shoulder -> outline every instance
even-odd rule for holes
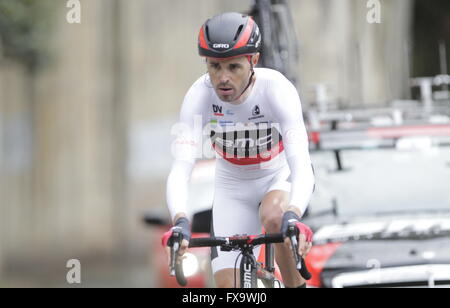
[[[212,88],[212,87],[211,83],[207,74],[204,74],[195,81],[191,86],[188,91],[186,95],[210,95]]]
[[[207,74],[203,75],[194,82],[189,89],[186,94],[183,101],[183,106],[187,106],[191,109],[197,109],[203,107],[205,104],[211,97],[213,89],[208,77]]]
[[[272,69],[266,68],[255,68],[255,73],[257,77],[261,82],[267,86],[272,86],[276,85],[285,86],[293,86],[291,82],[281,73],[278,71]]]
[[[262,68],[256,68],[255,71],[257,75],[258,81],[261,84],[260,89],[269,100],[274,102],[271,104],[281,101],[297,101],[299,97],[296,87],[281,73],[277,71],[272,69]]]
[[[213,89],[209,80],[208,76],[205,74],[196,80],[191,86],[187,92],[183,100],[180,113],[180,119],[187,121],[191,121],[195,115],[202,115],[206,119],[205,115],[208,113],[209,103],[211,99]]]
[[[263,68],[261,68],[256,71],[257,77],[261,83],[261,87],[260,90],[266,99],[267,103],[273,114],[279,121],[290,118],[297,118],[301,112],[301,102],[296,87],[281,73],[275,70]]]

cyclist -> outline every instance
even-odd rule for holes
[[[183,127],[175,143],[176,157],[167,181],[167,200],[174,226],[182,229],[183,238],[180,256],[185,253],[191,235],[187,212],[188,183],[198,149],[203,147],[201,140],[205,126],[216,154],[215,193],[213,207],[212,236],[230,236],[238,234],[259,234],[263,226],[267,233],[286,233],[288,222],[294,220],[300,230],[299,243],[299,254],[305,256],[312,247],[312,231],[299,221],[306,209],[314,188],[314,176],[308,149],[308,140],[303,120],[300,100],[296,88],[279,71],[263,68],[255,68],[260,56],[261,36],[258,26],[251,17],[237,13],[224,13],[207,20],[201,28],[198,38],[198,52],[206,61],[207,73],[198,79],[187,92],[181,108],[180,121]],[[212,267],[217,287],[233,287],[235,262],[239,257],[237,252],[227,252],[211,249]],[[296,268],[288,240],[275,246],[276,259],[286,287],[305,287],[305,282]],[[171,234],[170,230],[163,241],[166,245]],[[201,116],[202,126],[196,124]]]

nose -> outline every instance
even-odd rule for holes
[[[218,79],[219,77],[219,82],[222,84],[224,84],[230,81],[230,78],[228,72],[226,70],[222,70],[219,74]]]

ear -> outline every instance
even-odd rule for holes
[[[258,62],[260,57],[260,53],[259,52],[255,54],[252,58],[253,66],[256,66]]]

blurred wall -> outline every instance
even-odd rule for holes
[[[82,1],[82,24],[66,23],[65,1],[55,0],[55,26],[49,38],[50,62],[34,74],[30,74],[22,65],[7,59],[0,59],[0,177],[1,181],[0,262],[12,269],[14,265],[34,261],[60,264],[69,258],[91,255],[100,256],[129,253],[146,245],[148,236],[140,230],[138,218],[142,209],[156,205],[164,206],[164,181],[171,158],[169,150],[170,124],[176,121],[181,102],[189,87],[206,69],[196,50],[197,33],[202,22],[213,15],[225,11],[248,11],[251,1],[173,0],[168,1],[146,0],[121,1],[117,0]],[[306,105],[314,99],[310,88],[316,83],[326,83],[330,87],[333,98],[355,106],[384,102],[408,95],[405,52],[409,31],[411,1],[382,1],[382,24],[367,24],[365,1],[360,0],[303,0],[290,2],[301,48],[299,70],[301,78],[301,91],[305,93]],[[132,170],[146,170],[137,176]]]
[[[7,136],[12,134],[4,151],[8,157],[15,157],[15,147],[22,147],[17,151],[26,153],[26,165],[5,174],[7,185],[5,196],[7,200],[4,221],[3,240],[4,254],[11,266],[32,260],[50,264],[55,262],[54,257],[75,257],[88,252],[92,254],[109,252],[114,248],[113,201],[114,176],[119,162],[115,161],[115,145],[114,135],[112,88],[111,19],[108,1],[90,1],[82,4],[84,22],[79,25],[68,25],[65,20],[64,2],[56,1],[58,13],[49,41],[52,58],[48,65],[32,75],[17,64],[7,63],[1,71],[3,92],[2,106],[12,111],[2,115],[8,119],[19,118],[19,125],[25,125],[18,133],[15,127],[7,127]],[[30,140],[31,146],[23,145],[23,139]],[[12,163],[7,161],[6,168],[10,167]],[[65,260],[61,259],[60,264],[65,264]]]
[[[414,0],[390,1],[380,0],[381,16],[380,23],[371,23],[367,22],[367,16],[371,8],[367,6],[368,1],[360,0],[341,0],[337,1],[323,0],[303,0],[301,1],[290,1],[300,45],[300,61],[299,70],[301,77],[301,90],[306,99],[305,104],[313,100],[312,89],[313,85],[321,83],[327,85],[331,99],[348,106],[357,106],[384,105],[390,101],[396,99],[408,98],[410,94],[409,81],[409,69],[410,61],[409,56],[411,44],[411,19]]]
[[[302,1],[289,1],[300,45],[300,59],[298,71],[301,79],[300,90],[307,100],[305,104],[314,99],[311,90],[316,83],[324,83],[328,85],[334,98],[350,105],[386,104],[390,100],[408,97],[410,92],[408,74],[411,39],[410,29],[413,0],[395,1],[381,1],[381,24],[369,24],[366,18],[369,11],[364,0],[300,0]],[[178,111],[182,98],[189,87],[206,69],[197,52],[196,41],[199,27],[204,20],[219,12],[234,10],[247,12],[251,1],[170,1],[171,5],[157,1],[137,0],[123,8],[131,15],[129,26],[130,40],[129,49],[133,56],[130,73],[131,101],[131,117],[146,121],[156,115],[171,116]],[[145,17],[149,12],[160,12],[149,18]],[[153,104],[146,103],[149,97],[153,99]],[[171,91],[164,91],[169,87]]]
[[[68,259],[88,255],[103,256],[115,253],[126,254],[134,239],[133,229],[139,224],[138,213],[129,202],[130,190],[127,176],[128,134],[133,123],[173,116],[188,86],[203,70],[195,53],[195,43],[201,20],[224,10],[243,9],[249,5],[244,1],[199,1],[197,5],[184,1],[136,1],[99,0],[95,1],[82,1],[82,24],[68,24],[65,19],[67,10],[63,1],[55,1],[57,13],[53,33],[49,33],[51,61],[32,76],[20,63],[4,59],[1,63],[0,71],[1,133],[1,174],[2,186],[0,252],[3,261],[9,269],[16,269],[18,265],[35,262],[48,265],[57,261],[59,266]],[[157,198],[161,198],[161,188],[157,187]],[[147,199],[146,204],[152,204],[152,199]]]

